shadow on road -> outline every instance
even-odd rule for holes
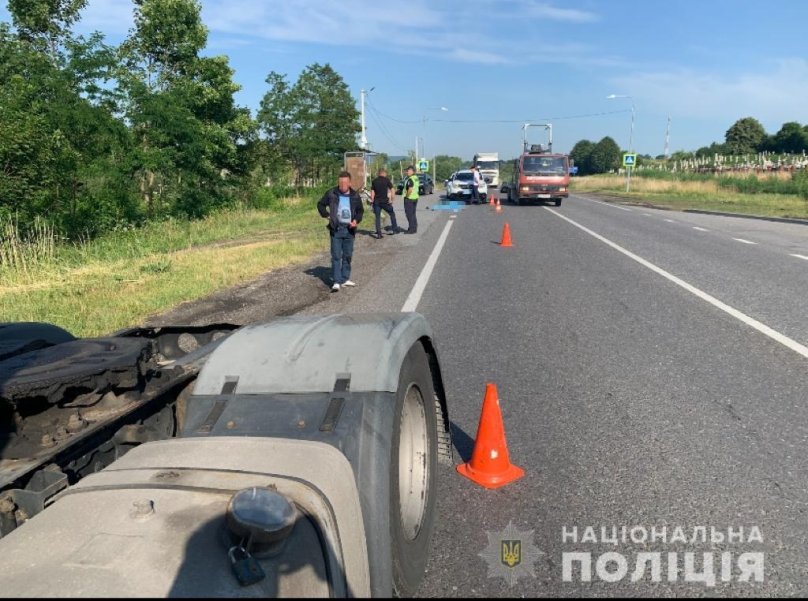
[[[304,273],[318,279],[323,282],[326,286],[330,287],[332,283],[332,271],[330,267],[322,266],[316,266],[305,270]]]
[[[474,444],[474,439],[458,426],[454,422],[450,422],[450,428],[453,444],[463,463],[470,461],[472,455]]]

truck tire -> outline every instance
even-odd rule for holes
[[[561,205],[562,199],[560,198],[556,198],[554,201],[555,206],[558,207]]]
[[[391,452],[390,516],[393,594],[399,597],[412,596],[416,591],[424,575],[435,521],[437,454],[437,422],[434,403],[435,396],[427,356],[421,344],[417,343],[408,352],[402,364],[397,391]]]

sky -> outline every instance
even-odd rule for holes
[[[203,21],[210,30],[206,55],[227,55],[241,89],[236,95],[237,103],[255,112],[268,87],[264,80],[270,71],[281,73],[292,83],[308,65],[329,63],[343,78],[359,106],[360,90],[367,90],[366,134],[370,149],[394,155],[410,153],[418,143],[419,155],[449,154],[469,160],[476,151],[499,152],[501,159],[516,157],[521,148],[524,122],[552,124],[553,149],[567,152],[581,139],[596,141],[609,135],[623,148],[654,156],[663,154],[669,124],[669,151],[692,150],[723,140],[727,129],[739,118],[754,116],[771,135],[789,120],[808,125],[808,50],[805,44],[808,1],[795,0],[767,3],[731,0],[608,0],[553,1],[533,0],[408,0],[404,3],[381,0],[201,0]],[[132,0],[90,0],[74,30],[78,33],[102,32],[109,43],[120,43],[132,26]],[[547,143],[547,128],[528,128],[530,143]],[[11,21],[5,5],[0,10],[0,21]]]

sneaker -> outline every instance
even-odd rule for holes
[[[341,287],[339,283],[334,283],[331,288],[331,291],[333,292],[337,292],[340,290],[340,286]]]
[[[350,280],[345,281],[342,285],[348,287],[355,287],[356,285],[356,283],[349,279]]]
[[[376,239],[382,239],[382,234],[379,232],[378,232],[374,234],[371,234],[372,237]]]

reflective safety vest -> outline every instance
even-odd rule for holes
[[[419,200],[419,194],[420,180],[417,175],[414,174],[408,178],[412,183],[412,188],[410,189],[409,196],[406,190],[406,181],[405,183],[404,198],[411,200]]]

